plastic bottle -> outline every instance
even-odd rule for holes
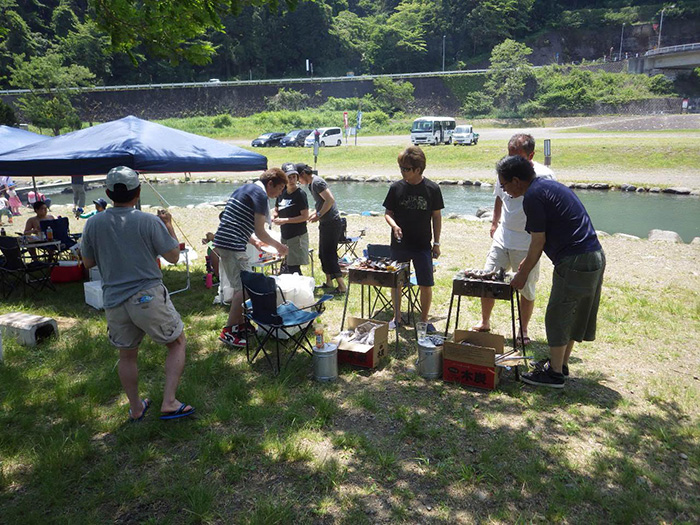
[[[319,316],[315,322],[315,327],[314,331],[316,339],[316,345],[315,343],[316,348],[323,348],[325,343],[324,338],[324,327],[322,321]]]
[[[207,289],[209,289],[213,287],[213,274],[212,272],[208,272],[206,276],[205,285]]]
[[[46,231],[46,239],[49,241],[53,241],[53,231],[51,227],[48,227]]]

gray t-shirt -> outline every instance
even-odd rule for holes
[[[316,212],[320,211],[325,201],[319,194],[328,189],[328,185],[324,179],[316,175],[313,175],[311,184],[309,186],[310,191],[315,202],[315,208]],[[331,209],[320,218],[320,222],[330,222],[339,218],[340,216],[336,203],[334,203]]]
[[[140,291],[148,289],[162,282],[162,274],[157,264],[156,257],[177,248],[179,244],[169,233],[163,222],[155,215],[145,213],[130,207],[113,207],[95,215],[86,222],[81,242],[81,250],[84,257],[95,260],[102,277],[103,300],[105,308],[113,308],[119,305]]]

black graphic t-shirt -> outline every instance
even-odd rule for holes
[[[308,199],[306,193],[298,187],[293,193],[289,194],[285,188],[280,196],[276,200],[276,205],[278,212],[280,218],[292,218],[301,215],[302,210],[308,209]],[[286,240],[303,234],[307,232],[307,222],[301,222],[303,223],[283,224],[280,226],[282,238]]]
[[[414,250],[425,250],[431,248],[432,232],[432,213],[436,210],[440,210],[444,208],[443,198],[439,186],[434,182],[424,178],[419,184],[413,185],[403,180],[395,182],[391,185],[383,204],[386,209],[392,211],[396,222],[402,230],[404,239],[399,243],[391,234],[391,245],[395,248]]]

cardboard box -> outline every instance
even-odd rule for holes
[[[377,367],[381,359],[389,353],[388,336],[389,332],[388,323],[371,319],[366,319],[351,317],[347,318],[347,325],[349,329],[353,329],[363,323],[370,321],[381,326],[375,329],[374,345],[361,344],[350,341],[341,341],[337,335],[332,342],[338,345],[338,363],[345,363],[366,368],[373,368]]]
[[[450,382],[455,382],[473,387],[491,390],[497,388],[502,368],[495,365],[495,356],[504,352],[504,337],[496,334],[459,330],[455,330],[453,341],[445,342],[443,352],[443,380]]]
[[[102,281],[90,281],[84,283],[85,302],[94,308],[99,310],[104,308],[103,304],[103,300]]]

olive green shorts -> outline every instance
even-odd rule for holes
[[[301,266],[309,264],[309,238],[308,231],[302,234],[289,239],[282,239],[281,242],[288,247],[289,251],[286,257],[286,264],[289,266]]]
[[[591,341],[595,339],[597,317],[606,262],[604,252],[600,250],[595,252],[565,257],[554,267],[552,288],[546,313],[545,324],[549,347],[565,346],[572,340],[579,342],[584,340]]]

